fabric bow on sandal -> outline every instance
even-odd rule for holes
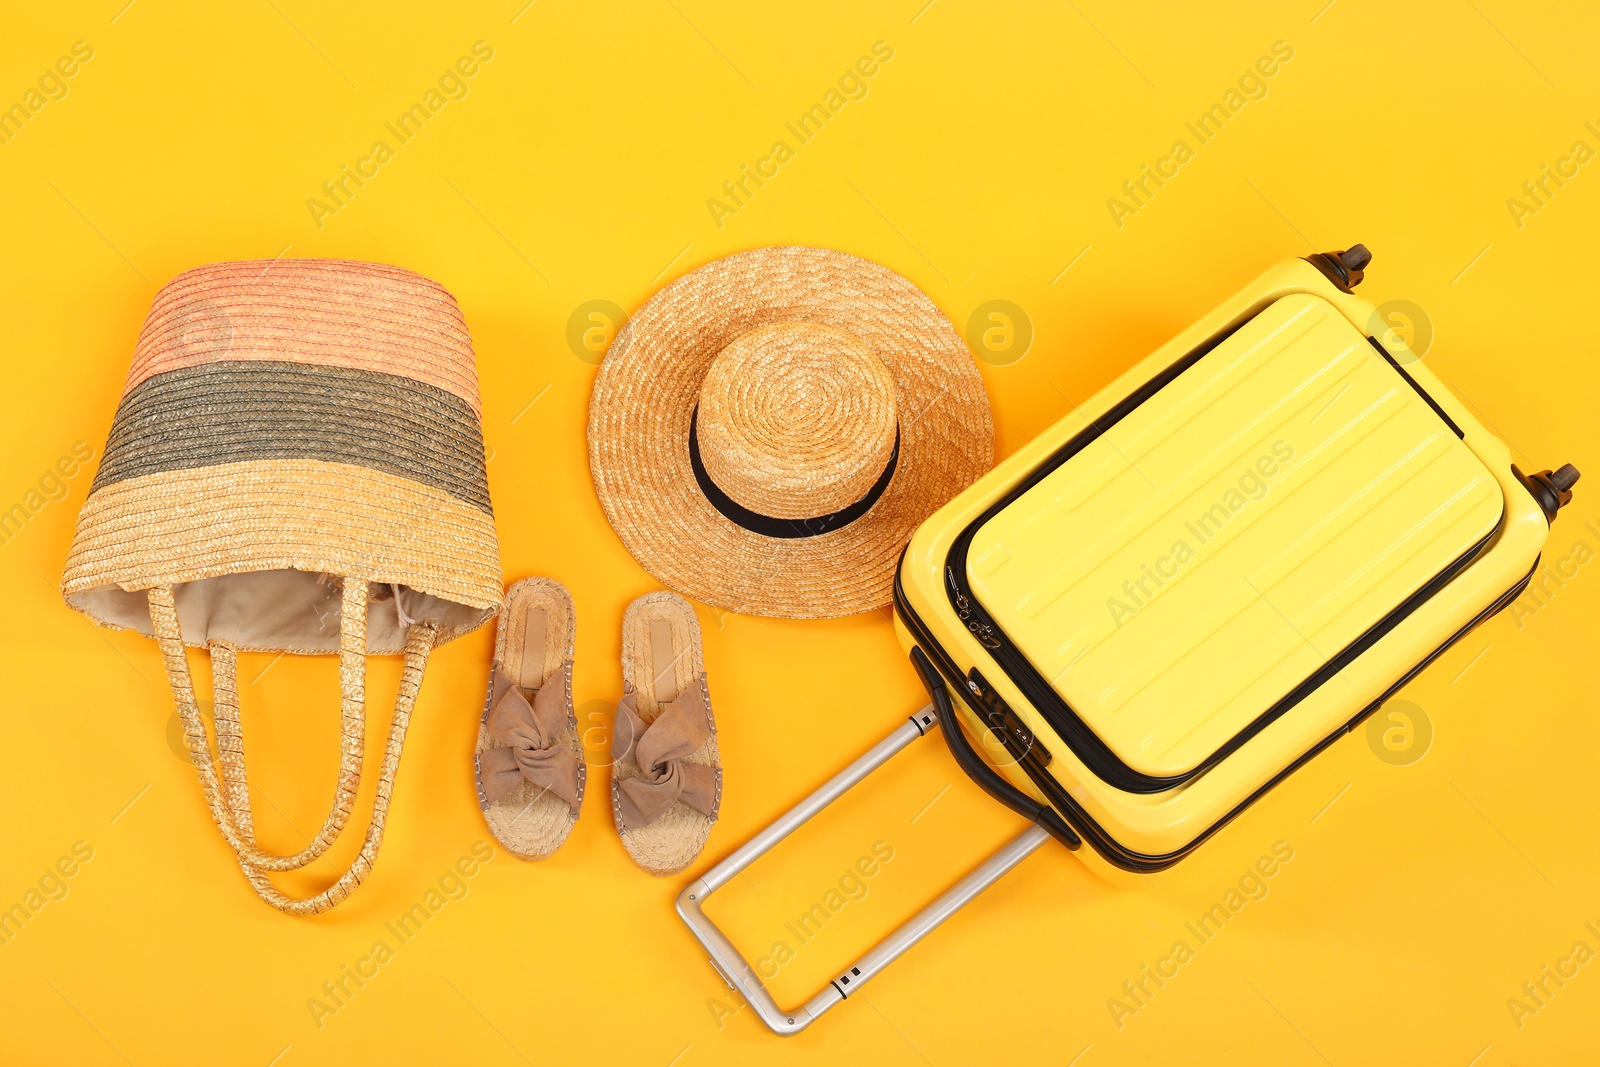
[[[705,669],[701,634],[693,607],[678,594],[660,590],[640,596],[625,609],[622,636],[623,698],[618,707],[613,728],[612,812],[624,849],[643,870],[660,877],[688,868],[705,845],[719,813],[723,785],[716,727]]]
[[[558,737],[568,724],[566,695],[570,687],[571,663],[565,664],[537,690],[531,702],[502,670],[493,670],[492,708],[486,724],[489,732],[501,745],[480,754],[480,778],[485,800],[491,804],[526,781],[563,799],[576,816],[580,803],[579,768],[567,743]]]
[[[510,585],[497,628],[493,665],[485,697],[474,760],[478,799],[488,825],[498,842],[511,854],[528,861],[547,858],[565,841],[576,824],[585,791],[586,772],[571,693],[576,614],[570,593],[559,582],[534,576]]]
[[[618,705],[614,727],[613,758],[618,761],[631,758],[640,768],[639,775],[619,780],[616,800],[622,829],[629,832],[653,823],[677,801],[714,819],[720,795],[720,768],[688,761],[684,758],[701,749],[712,735],[709,701],[703,675],[663,709],[656,719],[647,726],[637,712],[637,693],[629,692]]]

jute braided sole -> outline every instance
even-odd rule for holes
[[[625,685],[636,693],[638,717],[647,725],[654,721],[663,708],[704,673],[702,636],[693,608],[684,598],[672,592],[660,591],[641,596],[627,607],[623,623],[622,666]],[[640,868],[659,877],[677,873],[688,867],[704,848],[716,820],[678,801],[649,825],[627,832],[618,809],[618,782],[643,773],[631,754],[617,760],[613,767],[612,810],[624,848]],[[709,739],[685,761],[721,768],[714,718]],[[720,808],[720,777],[717,800]]]
[[[574,657],[576,620],[572,597],[562,583],[535,576],[510,585],[497,627],[494,661],[527,695],[541,687]],[[480,807],[494,836],[507,850],[521,859],[536,860],[549,856],[566,841],[577,821],[564,799],[525,780],[491,805],[485,797],[481,774],[480,754],[500,745],[487,728],[494,688],[490,676],[474,760],[475,783]],[[570,748],[579,768],[578,799],[581,806],[587,776],[567,673],[565,698],[569,723],[557,740]]]

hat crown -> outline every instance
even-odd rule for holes
[[[832,514],[867,496],[890,462],[897,438],[896,384],[885,362],[855,335],[834,327],[810,322],[780,322],[752,329],[727,344],[713,359],[701,386],[697,418],[697,444],[707,476],[734,502],[754,512],[776,518],[803,519]]]

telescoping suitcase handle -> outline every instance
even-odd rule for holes
[[[680,893],[676,905],[678,913],[710,955],[713,967],[754,1008],[763,1022],[780,1036],[798,1033],[835,1005],[848,997],[1052,837],[1075,848],[1080,841],[1055,811],[1035,801],[991,769],[967,739],[956,717],[944,680],[920,649],[914,649],[911,657],[932,701],[863,755]],[[831,982],[797,1009],[782,1010],[750,963],[703,911],[704,900],[918,738],[941,726],[950,751],[964,771],[1000,801],[1035,823],[998,850],[958,882],[836,976]]]

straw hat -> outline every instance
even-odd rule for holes
[[[891,270],[851,255],[826,249],[779,247],[740,253],[701,267],[660,290],[618,333],[603,363],[591,397],[589,436],[591,470],[606,515],[634,557],[664,584],[706,603],[760,615],[802,618],[838,617],[887,604],[896,560],[916,526],[993,464],[993,424],[979,372],[956,331],[924,293]]]

